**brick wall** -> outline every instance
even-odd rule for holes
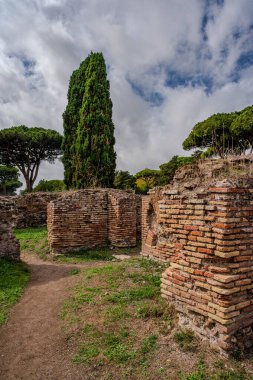
[[[15,202],[9,197],[0,197],[0,257],[5,257],[17,260],[20,258],[20,251],[19,244],[18,240],[14,237],[13,232],[13,228],[15,224],[16,220],[16,209]]]
[[[37,193],[32,193],[26,194],[19,196],[12,197],[13,200],[15,200],[17,208],[17,228],[36,227],[46,225],[47,221],[47,204],[51,201],[58,198],[63,193],[45,192],[39,192]]]
[[[110,190],[108,193],[108,238],[111,245],[119,247],[131,247],[136,245],[136,227],[137,223],[136,202],[136,198],[134,194],[122,191],[116,190]]]
[[[141,240],[142,222],[142,196],[140,195],[135,195],[136,203],[136,236],[137,240]]]
[[[186,327],[191,327],[202,339],[209,339],[211,345],[221,350],[230,351],[248,348],[253,345],[252,319],[253,315],[253,257],[252,253],[253,243],[253,187],[252,180],[246,177],[235,180],[231,177],[221,180],[210,175],[207,182],[204,172],[198,173],[201,168],[196,167],[197,174],[192,176],[192,181],[185,181],[185,177],[181,171],[182,179],[177,178],[171,186],[153,189],[148,197],[143,198],[142,254],[153,259],[170,262],[170,266],[163,272],[161,290],[162,296],[174,304],[179,316],[179,323]],[[210,168],[210,162],[206,166]]]
[[[59,253],[87,247],[104,246],[110,242],[112,245],[121,247],[134,246],[136,243],[136,198],[134,194],[119,190],[107,189],[87,189],[66,194],[48,204],[48,230],[49,242],[52,252]]]

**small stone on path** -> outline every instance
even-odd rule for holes
[[[116,254],[112,255],[112,256],[119,260],[124,260],[129,259],[132,257],[130,255],[120,254]]]

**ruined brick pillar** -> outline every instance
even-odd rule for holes
[[[144,228],[143,255],[149,257],[170,262],[170,265],[163,274],[161,288],[162,296],[170,301],[175,307],[178,313],[180,325],[191,328],[200,336],[205,339],[209,339],[211,345],[221,350],[230,351],[249,348],[253,345],[253,227],[253,188],[249,185],[245,187],[235,186],[227,179],[209,188],[198,188],[193,191],[172,187],[154,190],[144,202],[145,210],[156,205],[155,224],[147,221],[147,214]]]

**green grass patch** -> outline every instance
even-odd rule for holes
[[[96,331],[95,326],[87,324],[82,330],[86,337],[86,341],[80,345],[78,352],[73,359],[75,363],[82,363],[89,362],[93,359],[98,357],[116,364],[125,364],[134,360],[135,359],[143,361],[143,357],[155,348],[158,337],[154,335],[149,336],[141,341],[139,348],[135,346],[135,335],[126,328],[122,328],[117,332],[108,331],[102,332]]]
[[[78,352],[74,357],[73,359],[74,363],[80,364],[83,363],[91,361],[89,360],[97,357],[100,351],[99,350],[94,343],[84,343],[86,344],[82,344]]]
[[[80,269],[78,268],[73,268],[67,273],[70,275],[76,275],[80,273]]]
[[[23,263],[6,260],[1,258],[0,261],[0,325],[2,325],[6,320],[10,307],[18,300],[22,293],[24,287],[28,281],[29,277],[29,270]]]
[[[179,379],[182,380],[253,380],[253,375],[249,374],[247,374],[246,370],[242,368],[236,369],[232,369],[224,370],[223,368],[218,370],[212,371],[208,370],[204,361],[200,360],[197,366],[196,370],[191,373],[185,374],[187,373],[180,373],[179,375]]]
[[[94,329],[94,325],[90,324],[87,324],[83,327],[82,332],[84,334],[88,334],[88,335],[92,333],[93,333]]]
[[[54,261],[61,263],[73,263],[73,264],[82,262],[91,261],[110,261],[114,259],[112,255],[112,250],[108,247],[104,247],[102,248],[84,249],[84,248],[77,251],[75,251],[69,252],[63,255],[55,256]]]
[[[128,313],[126,305],[115,305],[117,306],[112,306],[107,309],[106,308],[105,318],[106,322],[110,322],[123,321],[130,316],[129,311]]]
[[[131,289],[127,290],[119,291],[116,293],[108,296],[107,299],[109,302],[122,304],[127,303],[131,303],[135,301],[139,301],[147,299],[152,299],[156,297],[154,296],[157,296],[159,292],[159,288],[152,286],[144,286],[135,289]]]
[[[85,342],[80,345],[77,353],[73,359],[75,363],[83,363],[90,362],[92,358],[99,357],[112,362],[118,363],[123,363],[128,361],[136,356],[136,352],[132,349],[131,338],[129,341],[129,331],[123,328],[117,333],[109,331],[103,332],[98,331],[94,325],[88,324],[83,328],[82,332],[86,337]]]
[[[143,367],[146,358],[157,346],[158,336],[154,334],[146,334],[138,336],[139,332],[135,330],[134,321],[141,321],[135,310],[141,310],[148,302],[152,302],[153,308],[148,317],[154,320],[158,330],[164,324],[165,308],[166,302],[160,299],[160,281],[161,273],[164,268],[156,263],[145,265],[143,259],[132,259],[127,261],[113,263],[100,267],[83,269],[80,276],[81,281],[75,289],[71,297],[64,305],[61,316],[66,322],[73,320],[73,315],[84,316],[86,307],[94,309],[94,313],[89,313],[93,316],[92,323],[87,323],[80,328],[83,339],[79,340],[79,347],[73,359],[75,363],[85,363],[89,365],[97,365],[101,362],[119,366],[126,369],[126,366]],[[98,306],[100,311],[97,322],[95,310]]]
[[[128,329],[121,329],[118,334],[113,332],[106,332],[102,337],[102,345],[104,345],[103,350],[103,355],[110,361],[117,363],[125,363],[132,359],[137,355],[132,345],[132,340],[129,333]]]
[[[182,331],[177,331],[174,335],[174,340],[178,343],[181,348],[187,351],[191,351],[194,347],[194,335],[192,331],[190,330],[180,330]]]
[[[144,319],[153,318],[161,318],[164,320],[169,320],[173,318],[174,318],[174,313],[175,315],[173,308],[169,306],[167,302],[163,299],[161,299],[160,302],[155,304],[151,303],[144,303],[137,307],[136,312],[137,317]]]
[[[34,253],[38,255],[41,259],[46,260],[50,252],[48,244],[47,233],[47,227],[36,227],[32,228],[18,229],[14,230],[14,233],[17,239],[19,240],[20,244],[21,252],[32,253]]]
[[[150,352],[151,350],[155,348],[158,337],[155,335],[151,335],[143,340],[141,344],[140,351],[142,354],[146,354]]]
[[[217,364],[217,360],[211,364],[208,350],[208,368],[200,361],[193,372],[189,374],[189,362],[198,363],[201,344],[189,330],[179,330],[174,333],[172,329],[176,323],[175,312],[166,300],[162,299],[160,293],[160,277],[166,266],[159,263],[137,258],[121,262],[112,262],[105,265],[82,269],[78,279],[79,283],[73,290],[72,295],[65,304],[62,313],[63,322],[66,328],[70,327],[72,339],[75,345],[75,354],[72,361],[77,364],[82,363],[86,371],[96,378],[107,379],[112,378],[140,380],[150,380],[156,378],[160,380],[176,379],[193,380],[249,380],[241,369],[236,368],[233,372],[231,367],[236,366],[230,362],[229,367]]]

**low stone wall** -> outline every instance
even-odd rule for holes
[[[46,192],[40,192],[36,193],[31,193],[13,197],[11,198],[16,201],[17,211],[17,219],[16,223],[17,223],[16,228],[36,227],[46,225],[47,221],[47,206],[49,202],[58,198],[62,195],[62,193]]]
[[[19,260],[20,256],[20,249],[18,241],[13,234],[13,228],[16,222],[16,209],[15,202],[9,197],[0,197],[0,257],[4,257]]]
[[[136,198],[134,194],[119,190],[109,189],[87,189],[66,194],[48,204],[48,236],[49,242],[52,252],[57,253],[67,252],[73,250],[87,247],[104,246],[110,243],[114,246],[124,247],[135,246],[136,242],[136,226],[137,222],[136,213]]]
[[[184,328],[190,327],[203,339],[209,339],[211,345],[219,350],[231,351],[239,349],[247,349],[253,345],[253,329],[252,324],[253,308],[253,182],[251,178],[243,178],[235,180],[231,178],[220,180],[214,179],[211,175],[207,181],[204,172],[200,167],[194,167],[196,172],[188,182],[177,177],[171,186],[153,189],[148,196],[143,198],[142,255],[157,260],[170,262],[170,266],[163,272],[161,290],[162,296],[174,304],[179,316],[179,322]]]

